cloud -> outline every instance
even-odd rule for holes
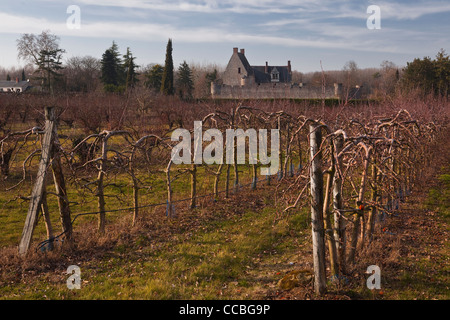
[[[316,0],[305,0],[300,3],[294,0],[281,0],[277,1],[269,0],[182,0],[151,0],[147,1],[133,0],[104,0],[100,1],[94,0],[78,0],[77,4],[81,5],[107,7],[114,7],[151,10],[160,11],[185,12],[214,13],[224,13],[255,14],[284,13],[300,12],[304,11],[303,7],[309,7],[313,4],[317,4]],[[42,0],[41,1],[54,2],[57,0]],[[74,1],[65,0],[69,3]]]
[[[203,27],[191,28],[175,27],[169,24],[143,23],[108,21],[88,23],[82,23],[80,30],[69,30],[64,23],[56,23],[44,19],[0,13],[0,29],[5,33],[13,33],[6,31],[10,25],[15,25],[14,33],[40,33],[45,28],[60,36],[68,36],[84,38],[109,38],[113,35],[115,39],[124,39],[146,41],[166,40],[168,38],[174,38],[177,42],[198,43],[225,43],[270,44],[271,46],[298,47],[307,47],[329,49],[352,49],[360,51],[374,50],[382,52],[396,50],[387,46],[371,46],[371,39],[364,40],[364,35],[368,33],[366,28],[354,33],[351,37],[361,36],[358,42],[349,42],[347,37],[339,37],[339,32],[332,25],[324,27],[319,36],[302,38],[289,36],[282,37],[275,35],[261,33],[255,34],[240,32],[228,32],[222,28],[211,28]],[[341,32],[348,35],[353,30],[349,28]]]
[[[434,34],[422,32],[420,28],[410,29],[393,28],[372,32],[366,28],[366,5],[359,2],[351,1],[281,0],[217,0],[173,1],[154,0],[148,1],[126,0],[79,0],[75,2],[82,7],[82,22],[80,30],[71,30],[66,27],[64,16],[59,22],[46,18],[42,18],[10,13],[0,13],[0,33],[18,34],[23,33],[38,33],[47,28],[57,35],[84,38],[108,38],[137,40],[144,42],[165,40],[172,37],[176,42],[193,43],[231,43],[261,44],[274,47],[314,48],[397,53],[409,53],[423,47],[425,43],[437,42],[444,32],[438,29]],[[397,3],[380,2],[382,19],[418,19],[422,15],[449,11],[450,6],[443,2],[431,1],[429,6],[423,2],[404,5]],[[152,14],[155,9],[172,18],[155,18],[149,19],[143,13],[140,17],[123,14],[124,9]],[[47,2],[71,4],[73,0],[39,0]],[[116,14],[98,14],[103,9]],[[185,12],[196,12],[200,15],[186,15]],[[236,12],[242,13],[247,12],[245,16],[235,15]],[[424,42],[418,47],[418,41]]]
[[[432,1],[425,1],[427,2],[415,3],[407,3],[403,4],[399,3],[383,2],[378,3],[379,7],[380,5],[382,18],[390,19],[405,20],[414,20],[422,17],[426,15],[449,12],[450,10],[450,2]]]

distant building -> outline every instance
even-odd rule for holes
[[[30,89],[31,85],[29,81],[20,81],[17,77],[15,81],[0,81],[0,92],[7,92],[20,93],[25,92],[29,87]]]
[[[267,83],[290,83],[292,78],[291,64],[289,60],[287,66],[269,66],[267,61],[265,66],[251,66],[248,61],[245,55],[245,49],[233,48],[233,53],[227,66],[222,78],[223,82],[223,85],[237,86]]]
[[[264,66],[251,66],[245,55],[245,49],[235,48],[221,79],[211,83],[211,95],[213,98],[252,99],[281,98],[317,99],[330,98],[338,98],[343,99],[345,94],[342,89],[342,84],[337,83],[323,87],[310,86],[304,83],[292,83],[292,74],[291,61],[287,61],[287,65],[283,66],[270,66],[267,61]],[[348,95],[351,99],[360,98],[361,89],[357,87],[351,90]]]

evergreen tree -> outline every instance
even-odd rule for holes
[[[6,81],[11,81],[11,78],[9,74],[7,74]]]
[[[63,69],[62,64],[62,53],[65,52],[63,49],[56,49],[52,50],[42,50],[39,56],[37,65],[38,65],[37,73],[42,74],[38,79],[42,80],[42,84],[50,93],[54,93],[55,83],[63,76],[58,72]]]
[[[135,58],[132,54],[129,48],[127,48],[127,53],[123,56],[124,60],[123,65],[124,71],[126,75],[126,79],[125,84],[126,88],[132,87],[136,86],[135,85],[138,81],[136,69],[138,67],[134,62]]]
[[[121,91],[122,87],[126,82],[126,76],[118,48],[117,44],[113,40],[112,46],[106,50],[102,56],[101,65],[101,81],[103,82],[105,91],[114,92]]]
[[[185,60],[179,67],[178,70],[178,77],[177,84],[180,96],[182,98],[192,99],[192,95],[194,87],[192,72],[188,64],[187,64]]]
[[[450,60],[448,56],[442,48],[438,53],[434,61],[436,81],[435,89],[437,94],[443,96],[448,96],[450,89]]]
[[[429,56],[422,59],[415,58],[412,62],[408,62],[407,66],[404,70],[403,75],[401,80],[402,88],[406,90],[417,89],[421,91],[424,95],[429,94],[433,94],[448,97],[450,86],[450,61],[449,57],[444,50],[441,50],[433,61]]]
[[[161,88],[161,92],[166,95],[173,95],[174,93],[174,75],[173,77],[174,69],[172,55],[172,40],[170,39],[169,38],[168,43],[166,49],[166,56],[164,69],[162,79]]]
[[[119,50],[118,45],[113,41],[112,45],[109,50],[110,50],[114,58],[114,65],[116,69],[118,86],[119,85],[123,85],[125,83],[126,79],[126,75],[124,69],[124,68]]]
[[[160,90],[162,82],[163,73],[164,71],[164,67],[159,64],[155,64],[151,69],[146,76],[146,80],[145,85],[149,88]]]
[[[102,54],[101,67],[101,80],[105,86],[105,89],[109,87],[110,88],[118,85],[118,79],[117,68],[115,64],[115,60],[114,55],[110,49],[107,49],[103,55]]]
[[[22,73],[21,80],[24,81],[26,81],[25,71],[23,68]]]

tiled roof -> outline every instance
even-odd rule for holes
[[[18,81],[20,82],[12,81],[0,81],[0,88],[22,88],[30,86],[30,83],[27,81]]]

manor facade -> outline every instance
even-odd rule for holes
[[[222,78],[222,84],[230,86],[250,86],[254,84],[258,85],[268,83],[274,84],[283,83],[291,83],[292,77],[291,63],[289,60],[286,66],[269,66],[267,61],[264,66],[251,66],[245,55],[245,49],[233,48],[233,52]]]
[[[249,99],[283,98],[306,99],[335,98],[342,98],[342,84],[337,84],[329,85],[324,88],[311,86],[303,83],[293,83],[291,61],[287,61],[287,65],[283,66],[272,66],[267,62],[261,66],[252,66],[247,59],[245,53],[245,49],[240,49],[235,47],[227,66],[221,78],[211,84],[211,97],[216,98]],[[355,94],[352,98],[359,98],[359,94],[360,90],[353,90]]]

